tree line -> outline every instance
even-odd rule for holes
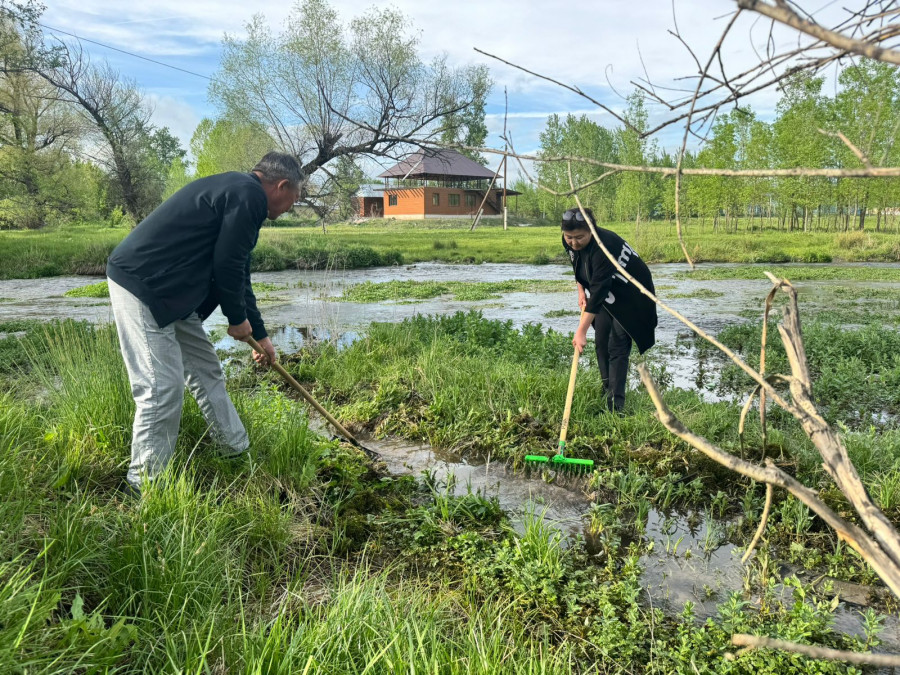
[[[364,157],[392,163],[413,149],[413,139],[478,147],[486,143],[485,102],[492,85],[486,66],[451,67],[443,56],[424,62],[419,54],[419,37],[400,11],[375,7],[345,22],[325,0],[305,0],[295,5],[280,32],[271,30],[261,15],[252,18],[241,35],[225,35],[221,61],[207,93],[218,114],[199,123],[186,151],[169,129],[152,124],[152,107],[136,83],[103,62],[93,62],[77,43],[48,38],[40,28],[41,6],[31,1],[0,0],[0,227],[38,227],[63,220],[137,222],[169,195],[194,178],[231,170],[248,171],[268,149],[288,150],[301,160],[305,180],[301,201],[319,218],[340,219],[350,217],[350,196],[367,178],[358,161]],[[865,160],[877,165],[900,165],[900,75],[894,67],[861,59],[841,70],[835,94],[824,94],[824,78],[798,73],[783,84],[771,123],[743,105],[719,113],[696,149],[687,152],[682,166],[728,169],[860,167]],[[895,229],[900,213],[900,181],[893,179],[768,178],[685,176],[681,212],[722,231],[776,227],[788,230]],[[551,116],[540,136],[541,156],[582,156],[611,163],[674,167],[678,157],[641,133],[648,129],[648,108],[640,91],[629,96],[624,116],[629,124],[609,129],[584,116]],[[672,220],[675,211],[674,178],[651,173],[623,172],[586,187],[580,194],[586,205],[606,221]],[[515,205],[519,213],[551,217],[570,203],[519,178]],[[557,193],[570,190],[566,163],[538,162],[536,181]],[[604,169],[576,162],[571,168],[576,186],[597,179]]]
[[[373,7],[362,15],[345,22],[326,0],[305,0],[295,5],[280,31],[270,29],[261,14],[248,21],[243,35],[225,35],[221,60],[207,93],[219,114],[200,123],[190,142],[190,157],[169,129],[152,124],[152,108],[137,84],[104,62],[93,62],[77,41],[67,42],[46,36],[39,25],[43,8],[32,0],[0,0],[0,227],[34,228],[65,219],[139,221],[167,196],[192,179],[228,170],[248,171],[265,152],[275,149],[292,153],[300,160],[304,179],[301,201],[321,219],[347,216],[351,195],[366,177],[358,165],[361,158],[383,158],[392,163],[412,150],[411,139],[480,145],[485,141],[484,105],[492,84],[486,66],[451,66],[444,55],[425,62],[419,54],[420,37],[406,16],[394,9]]]
[[[800,72],[783,84],[772,122],[763,121],[748,105],[720,112],[697,149],[687,152],[682,166],[737,170],[772,168],[859,168],[865,161],[884,166],[900,166],[900,74],[895,67],[863,58],[839,72],[837,92],[830,97],[823,92],[825,79]],[[900,215],[900,180],[893,178],[858,178],[683,176],[681,212],[721,231],[752,230],[766,227],[793,230],[895,229]],[[579,156],[625,165],[676,166],[677,156],[659,148],[655,141],[642,137],[640,132],[647,129],[648,110],[643,96],[638,91],[629,96],[625,116],[631,127],[606,128],[585,117],[551,115],[540,137],[540,156]],[[583,202],[606,221],[672,220],[675,215],[674,177],[648,173],[622,172],[587,188],[579,194]],[[512,186],[521,193],[517,206],[521,214],[553,216],[569,206],[569,200],[541,189],[523,177]],[[566,163],[547,162],[537,164],[534,179],[555,193],[570,190]],[[572,163],[575,185],[587,184],[607,170],[600,167]],[[839,138],[838,131],[854,146]]]

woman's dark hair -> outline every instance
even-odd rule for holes
[[[585,220],[580,208],[576,207],[565,211],[562,217],[561,228],[565,231],[573,231],[583,229],[589,229],[589,225]],[[590,220],[590,222],[596,226],[596,221],[591,209],[585,208],[584,212]]]

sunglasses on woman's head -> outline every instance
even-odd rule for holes
[[[570,209],[563,213],[562,219],[564,222],[568,222],[574,220],[578,222],[586,222],[581,210],[577,209]]]

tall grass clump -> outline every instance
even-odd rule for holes
[[[246,664],[242,673],[264,673],[337,672],[369,673],[432,672],[467,674],[514,673],[582,673],[584,665],[574,658],[575,644],[555,643],[549,631],[537,631],[530,627],[520,608],[502,598],[479,599],[476,595],[445,588],[429,589],[414,582],[391,583],[385,574],[358,575],[336,579],[331,586],[331,600],[319,606],[307,606],[295,613],[284,611],[273,621],[258,628],[232,646],[237,659]]]
[[[75,321],[62,321],[48,324],[37,332],[37,341],[27,347],[29,377],[43,388],[46,404],[44,415],[45,425],[45,440],[55,449],[59,473],[57,481],[61,484],[73,478],[91,476],[93,480],[109,480],[114,473],[121,470],[123,457],[115,451],[128,446],[134,409],[125,367],[119,352],[115,328],[109,325],[96,328]]]
[[[65,297],[109,298],[109,290],[107,281],[103,281],[95,284],[90,284],[74,288],[69,290],[64,293]]]

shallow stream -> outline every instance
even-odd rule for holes
[[[503,462],[470,463],[451,453],[435,451],[428,446],[394,439],[384,440],[365,438],[361,442],[381,455],[381,459],[392,474],[420,474],[426,470],[458,496],[471,492],[495,499],[510,518],[514,528],[521,531],[528,512],[539,515],[563,535],[563,546],[582,538],[590,551],[592,535],[588,527],[587,515],[591,502],[584,479],[564,478],[559,482],[548,483],[539,475],[513,471]],[[648,602],[670,614],[680,613],[686,601],[694,603],[694,614],[700,620],[716,616],[716,607],[730,592],[745,590],[745,567],[740,560],[745,550],[726,540],[724,522],[705,518],[704,514],[670,513],[650,510],[644,536],[648,545],[640,561]],[[869,604],[872,587],[832,579],[834,590],[842,602],[834,613],[836,631],[864,636],[862,612]],[[875,651],[887,653],[900,653],[900,622],[897,615],[888,615],[880,636],[882,643]],[[782,573],[790,574],[798,571],[779,564]],[[790,598],[791,588],[781,588],[784,598]]]
[[[440,263],[421,263],[413,265],[341,271],[305,271],[291,270],[253,274],[253,281],[275,289],[257,293],[264,319],[273,330],[273,340],[281,351],[292,352],[310,335],[348,342],[363,334],[371,322],[397,322],[416,315],[446,314],[477,309],[488,319],[511,320],[516,327],[533,322],[563,333],[571,333],[577,324],[577,316],[549,317],[545,314],[558,310],[577,310],[574,282],[569,266],[512,264],[453,265]],[[675,277],[687,269],[684,264],[661,264],[650,266],[660,298],[711,335],[728,325],[745,321],[748,311],[762,317],[765,296],[771,285],[762,272],[773,269],[789,276],[790,265],[759,265],[759,279],[699,281]],[[97,277],[56,277],[43,279],[0,281],[0,322],[18,319],[82,319],[94,322],[109,322],[113,319],[107,299],[64,297],[66,291],[100,281]],[[568,293],[509,292],[498,298],[478,301],[463,301],[447,296],[415,301],[406,300],[362,303],[336,301],[346,287],[368,281],[498,282],[514,279],[570,280],[574,289]],[[660,309],[656,347],[648,353],[650,359],[665,364],[673,387],[699,389],[709,401],[719,398],[714,386],[716,366],[699,357],[690,330],[669,314]],[[828,303],[831,291],[838,288],[886,288],[900,290],[900,284],[848,281],[796,282],[801,302]],[[206,321],[207,329],[218,338],[217,347],[226,350],[236,345],[225,335],[226,319],[217,311]],[[699,269],[728,265],[698,265]]]

